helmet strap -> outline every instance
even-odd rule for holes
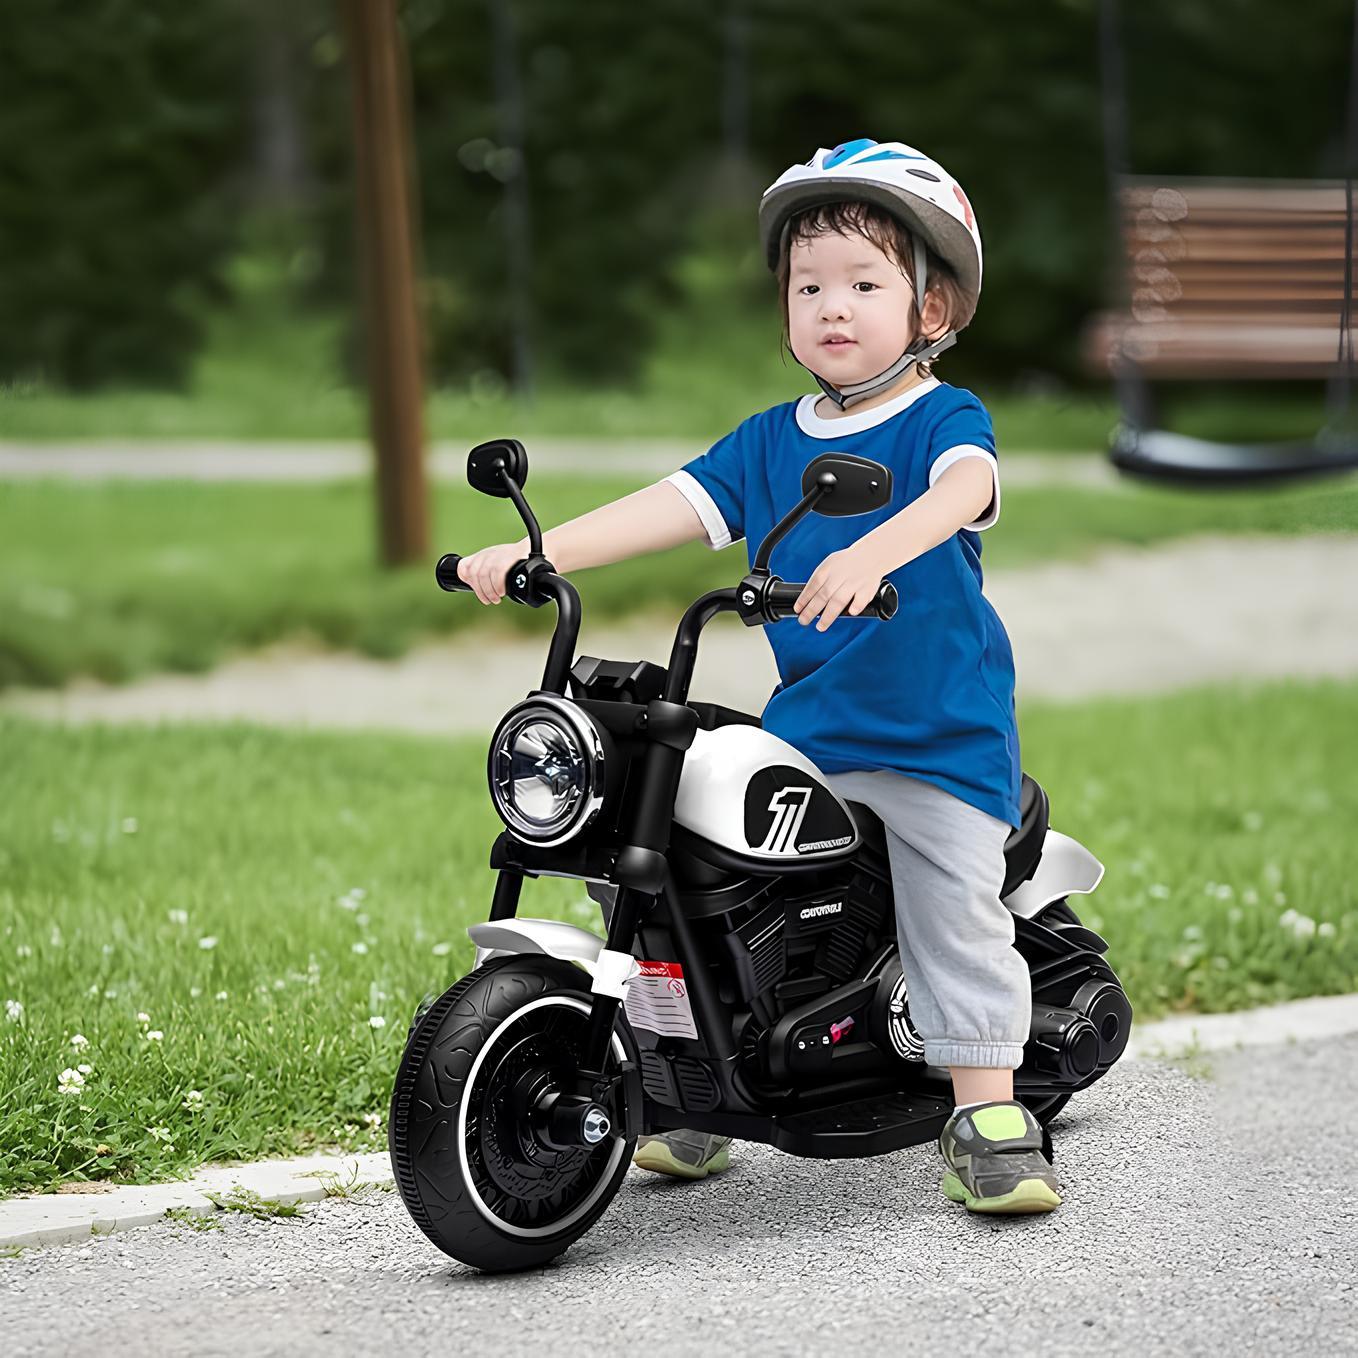
[[[921,339],[914,342],[896,362],[875,377],[854,385],[836,387],[818,374],[812,373],[828,398],[841,410],[868,399],[893,383],[913,365],[928,363],[957,342],[956,331],[950,330],[933,342]]]

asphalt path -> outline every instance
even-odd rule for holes
[[[324,1202],[300,1223],[225,1216],[220,1232],[159,1225],[0,1261],[0,1354],[25,1355],[455,1354],[810,1354],[861,1351],[1079,1355],[1354,1354],[1358,1346],[1358,1036],[1221,1053],[1185,1063],[1125,1062],[1069,1105],[1052,1127],[1064,1205],[1052,1215],[1004,1219],[971,1216],[939,1193],[940,1161],[932,1144],[865,1161],[821,1163],[741,1144],[725,1177],[688,1185],[633,1172],[596,1229],[550,1267],[517,1276],[483,1277],[445,1259],[415,1228],[392,1192]]]

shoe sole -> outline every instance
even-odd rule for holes
[[[1030,1214],[1050,1211],[1062,1204],[1062,1199],[1056,1191],[1040,1179],[1023,1179],[1010,1193],[992,1198],[978,1198],[969,1193],[953,1171],[948,1171],[942,1181],[942,1191],[950,1201],[964,1203],[969,1211],[981,1213]]]
[[[729,1167],[729,1148],[724,1147],[704,1165],[696,1166],[679,1161],[662,1141],[654,1141],[638,1149],[633,1156],[633,1164],[644,1170],[687,1180],[699,1180],[724,1171]]]

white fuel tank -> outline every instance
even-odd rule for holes
[[[821,771],[802,752],[760,727],[734,723],[710,731],[699,729],[686,755],[676,798],[674,819],[680,826],[757,866],[818,859],[833,862],[851,856],[859,846],[858,829],[846,804],[825,785]]]

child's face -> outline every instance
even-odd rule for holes
[[[788,302],[789,342],[798,362],[839,388],[872,378],[895,362],[916,337],[912,285],[892,259],[862,235],[830,233],[792,244],[789,261]],[[923,319],[930,330],[939,321],[942,304],[936,296],[927,293]],[[832,342],[834,336],[846,336],[848,342]]]

